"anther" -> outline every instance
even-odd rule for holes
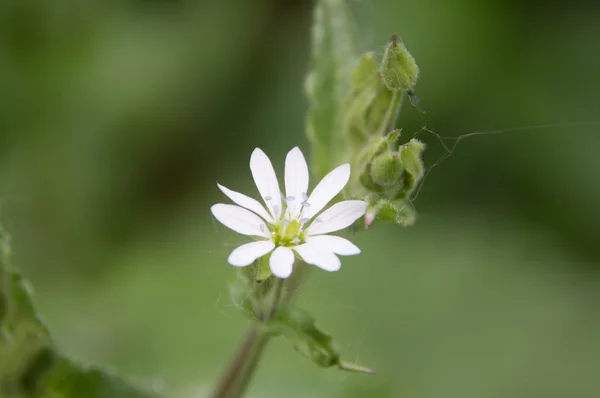
[[[293,196],[289,196],[284,199],[288,202],[294,201],[295,199],[295,197]]]
[[[270,196],[266,196],[264,197],[265,201],[269,201],[273,198]]]
[[[265,232],[265,226],[264,224],[260,224],[260,228],[261,232]]]
[[[310,218],[303,218],[299,221],[303,224],[305,224],[309,222],[310,220]]]
[[[322,220],[318,218],[316,218],[314,222],[317,223],[323,222],[322,221]]]
[[[302,198],[305,203],[308,199],[308,197],[306,193],[304,192],[302,193],[301,194]]]
[[[310,207],[310,205],[307,201],[303,201],[302,203],[301,201],[301,205],[305,206],[306,207]]]
[[[302,243],[301,242],[301,240],[297,237],[295,238],[291,241],[291,243],[296,244]]]

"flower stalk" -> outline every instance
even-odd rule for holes
[[[291,292],[285,296],[284,291],[284,285],[286,281],[275,277],[272,289],[269,289],[271,294],[268,303],[265,307],[256,309],[257,315],[256,319],[251,320],[243,339],[217,386],[212,398],[237,398],[242,397],[248,388],[271,336],[268,329],[265,325],[275,316],[283,301],[289,301],[291,298]],[[266,289],[266,285],[256,283],[255,288],[255,292],[263,297]]]

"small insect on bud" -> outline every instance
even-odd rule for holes
[[[406,48],[402,42],[398,42],[398,38],[395,33],[386,46],[384,52],[379,72],[383,83],[389,90],[396,91],[402,90],[411,92],[417,81],[419,74],[419,69],[413,57]]]

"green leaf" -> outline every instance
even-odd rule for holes
[[[348,149],[346,139],[343,130],[345,100],[350,90],[351,72],[351,67],[356,59],[352,28],[347,3],[343,0],[319,0],[315,8],[312,32],[312,64],[305,82],[305,89],[309,104],[309,111],[307,117],[307,135],[312,144],[313,154],[313,171],[317,178],[321,178],[333,168],[346,161]]]
[[[324,367],[331,367],[335,366],[342,370],[365,373],[375,373],[367,368],[341,360],[339,348],[331,336],[317,328],[315,324],[315,320],[306,312],[297,308],[291,307],[287,307],[278,311],[274,318],[268,324],[268,329],[271,333],[283,335],[294,342],[294,348],[300,353],[311,360],[319,366]]]
[[[150,398],[158,395],[135,388],[125,381],[98,369],[89,369],[66,359],[59,354],[54,346],[47,328],[35,310],[32,298],[32,290],[28,282],[10,264],[10,252],[9,237],[0,226],[0,398]]]

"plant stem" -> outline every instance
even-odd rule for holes
[[[258,339],[252,352],[247,361],[245,368],[236,384],[234,394],[231,395],[231,398],[238,398],[243,396],[249,386],[258,366],[261,357],[265,349],[270,336],[263,330],[261,335]]]
[[[245,336],[227,370],[221,379],[212,398],[241,398],[250,384],[256,370],[261,357],[265,349],[270,336],[260,323],[253,321],[246,332]],[[267,323],[276,313],[282,300],[284,280],[276,279],[273,288],[272,298],[270,304],[266,310],[259,315],[260,322]]]
[[[232,398],[236,397],[234,393],[236,389],[238,381],[245,371],[252,356],[257,354],[256,349],[259,345],[264,333],[259,325],[254,322],[248,328],[242,342],[239,346],[225,373],[222,377],[213,395],[213,398]]]
[[[392,93],[392,97],[383,122],[380,129],[379,134],[381,136],[385,135],[391,131],[396,124],[404,97],[405,95],[404,91],[395,91]]]

